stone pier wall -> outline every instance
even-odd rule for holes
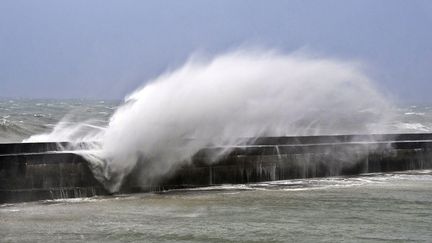
[[[232,155],[221,159],[217,162],[213,164],[207,165],[201,161],[186,165],[179,169],[162,183],[167,188],[174,188],[204,186],[210,185],[225,184],[254,183],[254,182],[306,178],[351,175],[366,173],[399,171],[425,169],[432,169],[432,143],[422,148],[408,149],[396,149],[374,150],[370,154],[367,150],[347,155],[345,150],[339,151],[340,147],[335,147],[333,151],[283,154],[243,155]],[[129,186],[133,184],[129,182]]]
[[[98,195],[106,194],[105,190],[94,177],[88,166],[86,161],[79,156],[69,153],[43,153],[41,154],[0,155],[0,203],[11,202],[31,201],[36,200],[83,197],[88,197]]]

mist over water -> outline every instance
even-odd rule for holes
[[[175,71],[165,73],[129,95],[124,102],[115,112],[106,128],[97,127],[89,132],[82,132],[82,125],[56,127],[52,133],[31,137],[28,141],[53,140],[57,141],[63,136],[61,140],[78,141],[97,141],[98,145],[93,152],[84,154],[92,163],[96,176],[113,192],[118,190],[124,178],[128,174],[140,163],[142,184],[150,184],[157,183],[159,178],[183,163],[187,163],[196,152],[209,145],[234,145],[239,143],[239,138],[266,136],[375,133],[383,132],[384,127],[393,117],[391,104],[379,91],[357,63],[325,58],[318,58],[300,54],[284,54],[273,51],[247,51],[241,50],[209,58],[192,58]]]

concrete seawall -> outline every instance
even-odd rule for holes
[[[195,155],[192,162],[181,166],[159,181],[152,184],[142,184],[138,167],[127,179],[120,191],[124,193],[204,186],[231,183],[247,183],[298,178],[320,177],[358,174],[362,173],[396,171],[432,168],[432,134],[385,134],[383,135],[353,135],[286,137],[265,137],[254,139],[245,139],[242,146],[229,146],[204,148]],[[68,143],[18,143],[14,144],[0,144],[0,203],[63,198],[85,197],[108,194],[102,186],[93,176],[86,161],[76,154],[58,151]],[[228,149],[229,152],[210,163],[211,159],[217,154]]]
[[[399,141],[363,142],[308,144],[257,145],[234,147],[229,154],[219,159],[214,163],[208,164],[209,159],[215,153],[227,148],[206,148],[199,152],[195,157],[192,164],[183,166],[167,177],[162,184],[164,188],[175,188],[214,185],[228,183],[247,183],[301,178],[324,177],[379,172],[401,171],[432,168],[432,141],[424,140],[402,140]],[[129,186],[137,184],[131,174]]]
[[[88,166],[86,161],[79,156],[71,153],[59,153],[47,152],[45,153],[34,153],[6,155],[0,155],[0,203],[9,202],[15,202],[48,199],[86,197],[106,194],[105,190],[94,177]]]

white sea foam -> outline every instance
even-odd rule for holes
[[[321,190],[342,188],[366,186],[371,185],[391,185],[395,183],[400,183],[400,181],[412,181],[416,182],[423,181],[432,181],[432,170],[417,170],[415,171],[407,171],[395,173],[371,173],[350,177],[334,177],[318,178],[298,179],[274,181],[245,184],[229,184],[205,187],[187,189],[187,191],[248,191],[252,190],[265,191],[298,191]]]
[[[416,122],[412,123],[406,123],[400,122],[396,124],[396,128],[403,132],[408,131],[428,132],[432,132],[432,128],[421,123]]]
[[[423,116],[426,114],[423,112],[406,112],[403,114],[408,115],[412,115]]]

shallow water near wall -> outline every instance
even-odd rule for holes
[[[432,170],[380,174],[369,174],[352,177],[341,177],[277,181],[265,183],[234,185],[224,185],[186,190],[176,190],[159,193],[149,193],[78,199],[68,199],[0,205],[0,240],[8,242],[21,241],[28,242],[56,242],[60,240],[110,241],[201,242],[248,242],[325,241],[329,242],[340,241],[374,242],[381,241],[432,241]]]

